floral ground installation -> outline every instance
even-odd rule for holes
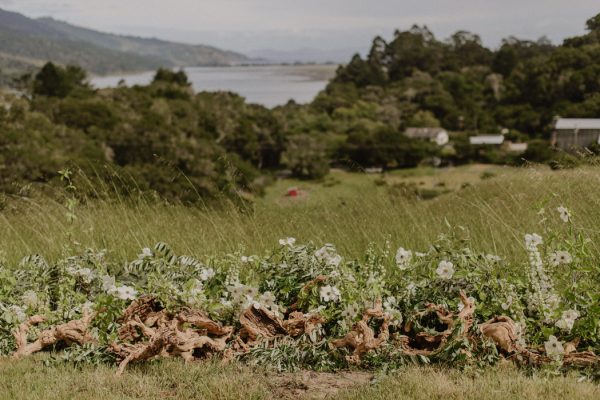
[[[237,359],[252,364],[270,365],[282,371],[303,368],[332,371],[353,366],[390,369],[411,363],[439,363],[452,366],[486,366],[507,358],[523,366],[559,370],[575,368],[595,378],[599,373],[600,270],[596,256],[587,250],[588,241],[578,231],[569,210],[563,207],[542,212],[541,233],[525,234],[523,248],[528,262],[510,265],[497,255],[476,253],[469,246],[468,232],[462,228],[451,229],[422,253],[400,248],[393,253],[390,241],[379,248],[370,246],[361,260],[344,260],[334,246],[297,245],[295,238],[284,238],[272,253],[261,256],[247,256],[241,252],[203,261],[187,256],[178,256],[164,242],[143,250],[135,261],[124,264],[109,262],[104,251],[87,251],[52,264],[37,255],[26,257],[18,266],[1,265],[0,274],[0,353],[19,359],[42,350],[55,350],[49,362],[109,362],[118,364],[117,374],[122,374],[130,363],[166,357],[181,357],[187,362],[206,358]],[[554,217],[564,228],[553,231],[548,221]]]

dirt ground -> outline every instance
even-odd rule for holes
[[[274,399],[290,399],[317,400],[333,398],[339,391],[356,387],[370,384],[374,377],[372,373],[360,372],[322,373],[307,371],[301,371],[297,373],[289,373],[274,375],[270,375],[264,378],[269,379],[268,385]]]

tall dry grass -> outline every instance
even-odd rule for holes
[[[507,169],[494,178],[483,180],[463,189],[426,201],[417,201],[403,196],[390,194],[389,187],[374,184],[378,178],[373,176],[338,172],[333,174],[337,184],[327,184],[285,181],[276,183],[252,208],[241,209],[230,203],[224,203],[218,209],[205,206],[192,207],[147,200],[132,201],[124,197],[107,195],[111,188],[99,188],[104,192],[75,207],[76,220],[70,223],[66,217],[67,210],[62,202],[48,198],[20,199],[15,210],[0,212],[0,249],[11,264],[29,253],[40,253],[51,260],[84,248],[107,249],[114,260],[127,260],[135,256],[141,248],[163,241],[171,245],[176,252],[202,257],[243,249],[246,254],[260,254],[273,248],[280,237],[293,236],[304,242],[334,243],[345,257],[359,257],[370,242],[382,244],[388,237],[395,246],[424,251],[439,234],[448,231],[448,226],[463,227],[469,231],[474,248],[516,260],[524,256],[522,238],[525,233],[539,231],[542,217],[558,225],[556,207],[564,205],[573,210],[575,225],[591,239],[590,248],[594,254],[600,254],[600,173],[593,168],[559,171],[537,168],[525,169]],[[297,184],[308,193],[305,197],[290,200],[283,197],[287,186]],[[453,180],[468,169],[457,169],[446,177]],[[546,209],[546,215],[537,214],[541,207]]]

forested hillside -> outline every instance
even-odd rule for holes
[[[389,43],[377,37],[366,59],[356,56],[347,66],[340,68],[336,78],[314,105],[328,112],[344,109],[366,110],[370,107],[378,108],[380,116],[377,120],[398,128],[407,124],[440,124],[450,130],[496,132],[503,126],[532,137],[542,137],[549,132],[549,125],[555,115],[589,117],[600,116],[600,15],[587,21],[588,35],[568,39],[557,47],[544,38],[534,42],[521,40],[513,37],[504,40],[501,47],[495,51],[485,48],[476,34],[461,31],[444,41],[437,40],[427,28],[415,26],[408,31],[397,31]]]
[[[5,75],[13,76],[39,68],[49,60],[62,65],[76,64],[92,73],[103,74],[123,72],[153,70],[162,67],[198,66],[203,65],[225,65],[247,61],[246,57],[240,54],[208,46],[183,44],[152,39],[115,35],[78,27],[48,18],[32,19],[17,13],[0,10],[0,70]]]
[[[600,117],[600,15],[587,21],[588,34],[554,45],[544,39],[534,42],[508,38],[498,50],[486,49],[476,35],[461,31],[444,41],[437,40],[425,26],[397,32],[389,43],[377,37],[367,58],[355,56],[308,106],[292,103],[273,109],[246,103],[242,97],[231,93],[194,93],[185,73],[159,69],[152,85],[96,90],[87,84],[85,71],[77,67],[64,68],[49,63],[31,79],[18,82],[23,95],[5,95],[0,112],[0,191],[20,193],[31,184],[58,180],[57,171],[68,165],[83,168],[89,174],[111,179],[113,173],[135,180],[142,192],[155,191],[166,197],[194,201],[219,195],[259,192],[267,177],[283,169],[300,178],[321,178],[334,166],[356,169],[375,167],[386,169],[410,167],[426,163],[455,165],[472,161],[517,164],[528,161],[549,162],[556,168],[577,164],[577,157],[551,149],[549,141],[553,117]],[[499,148],[483,149],[469,145],[469,134],[503,132],[512,140],[530,143],[526,154],[513,154]],[[406,137],[403,133],[407,127],[442,126],[450,131],[450,143],[442,146]]]

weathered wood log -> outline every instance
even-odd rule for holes
[[[46,318],[42,316],[33,316],[19,326],[13,333],[17,347],[12,357],[16,359],[30,355],[56,343],[63,342],[67,345],[77,344],[82,345],[94,342],[95,340],[91,335],[89,331],[90,324],[96,314],[84,309],[83,315],[81,319],[71,321],[67,323],[51,327],[41,332],[36,340],[30,343],[28,341],[28,334],[31,327],[46,321]]]
[[[343,338],[331,341],[331,345],[336,348],[347,348],[351,350],[352,354],[346,358],[349,363],[358,364],[364,355],[371,351],[376,349],[389,340],[389,315],[383,312],[381,299],[378,299],[374,308],[366,310],[361,320],[354,325],[351,331],[347,334]],[[373,329],[367,324],[373,319],[382,320],[381,326],[377,335]]]

